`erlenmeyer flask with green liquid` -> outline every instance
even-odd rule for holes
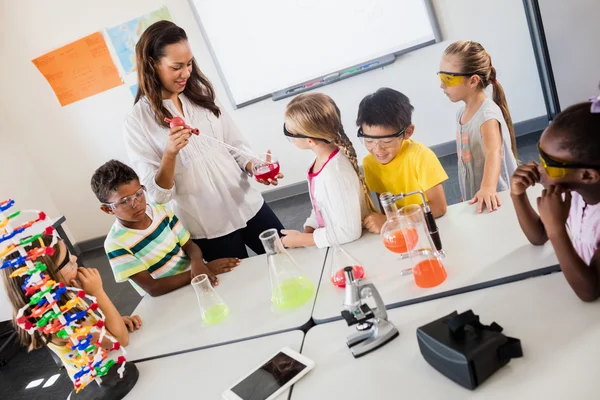
[[[266,251],[271,284],[272,296],[271,298],[274,305],[282,309],[291,309],[299,307],[303,305],[312,297],[314,290],[314,285],[309,279],[303,276],[300,268],[286,250],[283,245],[276,229],[270,229],[261,233],[259,237]]]

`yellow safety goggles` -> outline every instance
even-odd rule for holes
[[[579,169],[588,168],[598,170],[600,170],[600,166],[596,165],[592,165],[578,164],[567,163],[554,159],[544,152],[538,145],[539,154],[541,163],[546,173],[550,178],[555,179],[564,178],[567,174],[569,169]]]
[[[469,77],[477,74],[475,73],[456,73],[441,71],[440,70],[437,74],[440,80],[445,86],[449,87],[456,86],[462,83],[465,77]]]

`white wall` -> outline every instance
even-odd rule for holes
[[[559,98],[560,105],[563,110],[570,105],[583,101],[598,93],[598,85],[600,81],[600,53],[598,49],[598,38],[600,38],[600,3],[596,0],[573,0],[569,1],[557,0],[539,0],[540,9]]]
[[[16,134],[29,143],[27,147],[32,166],[46,184],[47,194],[66,217],[75,240],[79,241],[105,235],[113,220],[100,212],[89,186],[89,180],[96,167],[111,158],[126,159],[122,144],[121,124],[133,101],[127,86],[122,86],[65,107],[60,107],[50,87],[30,61],[34,58],[93,32],[110,27],[166,5],[176,23],[186,29],[198,63],[214,84],[219,98],[257,151],[269,149],[280,156],[286,184],[302,181],[311,155],[293,148],[281,134],[282,118],[287,100],[276,102],[268,100],[234,111],[226,96],[225,91],[187,0],[110,0],[87,2],[76,0],[22,0],[5,2],[0,27],[4,42],[0,51],[5,61],[0,64],[0,108],[11,118],[3,123],[3,135]],[[493,56],[500,82],[505,86],[514,121],[518,122],[544,115],[545,109],[521,0],[505,0],[501,2],[490,0],[433,0],[445,42],[404,55],[391,66],[327,86],[321,90],[334,98],[342,111],[344,125],[353,138],[358,104],[363,96],[385,85],[406,92],[416,107],[414,122],[417,127],[415,138],[428,146],[453,140],[456,105],[450,104],[438,88],[437,73],[440,55],[451,40],[470,39],[480,41]],[[366,152],[355,139],[360,156]]]
[[[2,129],[0,133],[2,153],[0,160],[1,181],[0,188],[0,200],[11,198],[15,200],[16,206],[8,212],[17,210],[36,209],[46,210],[49,215],[55,215],[59,213],[58,208],[50,196],[48,188],[41,179],[26,151],[27,147],[18,132],[12,132]],[[12,310],[4,291],[4,287],[0,281],[0,321],[9,320],[12,315]],[[12,126],[12,119],[3,112],[0,107],[0,121],[7,125]],[[0,248],[5,248],[3,243]]]

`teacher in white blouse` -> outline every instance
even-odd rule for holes
[[[159,203],[169,203],[202,251],[206,261],[227,257],[247,258],[246,245],[259,254],[265,253],[258,235],[269,228],[283,229],[282,224],[264,201],[260,193],[251,187],[249,180],[252,175],[252,163],[248,158],[228,150],[223,146],[201,136],[210,136],[247,152],[251,150],[231,119],[216,103],[212,85],[199,69],[193,58],[185,31],[170,21],[159,21],[146,29],[136,46],[136,58],[139,86],[133,109],[125,120],[124,131],[126,147],[133,166],[144,184],[151,199]],[[189,126],[200,129],[200,136],[192,135],[190,130],[180,127],[170,128],[163,119],[181,115]],[[276,179],[265,183],[277,185]]]

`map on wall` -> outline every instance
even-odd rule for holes
[[[164,7],[106,30],[113,46],[116,52],[125,74],[130,74],[136,71],[135,64],[135,46],[144,30],[152,24],[161,20],[166,20],[173,21],[167,7]]]

